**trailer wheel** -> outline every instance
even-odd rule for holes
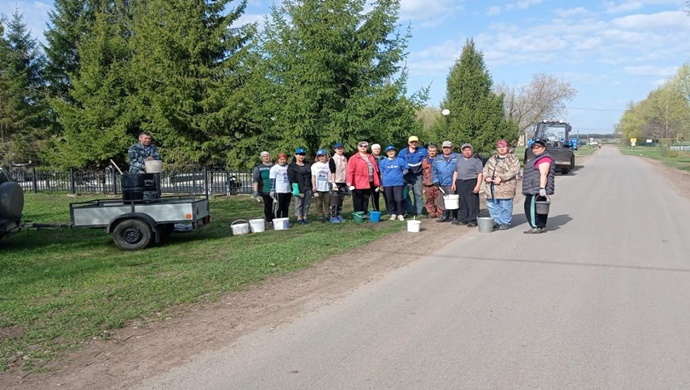
[[[571,168],[561,168],[561,174],[566,175],[569,173],[570,169]]]
[[[150,226],[144,221],[137,219],[129,219],[121,222],[116,226],[112,234],[115,245],[122,250],[134,251],[146,248],[152,241],[152,231]]]

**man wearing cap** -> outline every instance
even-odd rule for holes
[[[266,151],[260,153],[261,162],[253,170],[253,196],[258,200],[263,200],[264,206],[264,215],[267,222],[271,223],[274,217],[273,212],[273,200],[270,195],[271,189],[270,171],[274,164],[272,163],[270,153]]]
[[[453,221],[454,224],[467,224],[468,227],[476,227],[479,214],[479,194],[483,176],[483,168],[482,161],[474,156],[473,148],[470,143],[466,143],[461,146],[462,157],[458,158],[454,174],[454,179],[456,187],[456,192],[460,197],[460,205],[458,213],[458,217],[459,221]]]
[[[438,153],[437,147],[434,143],[427,146],[428,156],[422,160],[422,172],[425,201],[425,207],[428,214],[428,218],[432,218],[441,217],[443,211],[442,200],[438,186],[434,185],[432,167],[433,167],[433,163]],[[451,142],[447,141],[442,144],[444,145]]]
[[[553,195],[555,191],[555,164],[553,164],[553,159],[547,151],[545,142],[541,140],[537,140],[532,144],[531,149],[534,155],[532,159],[525,162],[523,172],[523,187],[522,192],[524,196],[524,211],[531,229],[523,232],[526,234],[539,234],[544,232],[549,214],[538,214],[536,208],[536,201],[541,200],[546,200],[548,195]]]
[[[416,215],[422,215],[424,205],[422,197],[423,189],[423,181],[422,162],[428,154],[427,149],[419,146],[419,140],[417,136],[410,136],[408,139],[408,146],[400,151],[398,156],[407,162],[409,167],[409,171],[405,176],[405,182],[408,186],[412,186],[414,197],[414,202],[410,201],[409,195],[407,198],[406,207],[409,214]]]
[[[459,156],[453,152],[453,144],[449,141],[444,141],[442,145],[442,154],[436,157],[432,167],[433,181],[434,185],[440,188],[447,194],[454,194],[456,190],[454,178],[454,174]],[[450,210],[444,207],[444,210],[437,222],[446,222],[452,219],[457,225],[458,217],[458,212],[457,208]]]
[[[514,154],[510,153],[510,147],[506,140],[501,139],[496,143],[498,153],[487,160],[483,170],[484,184],[486,203],[488,209],[491,216],[494,220],[494,227],[500,230],[505,230],[509,228],[512,222],[513,206],[513,200],[515,196],[517,187],[517,176],[520,170],[520,163],[518,158]]]
[[[329,161],[329,168],[333,178],[330,202],[331,222],[336,223],[335,220],[343,223],[344,220],[341,214],[344,198],[347,191],[347,186],[345,182],[347,167],[347,159],[344,155],[344,144],[339,142],[334,144],[334,154]]]

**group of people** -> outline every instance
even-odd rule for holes
[[[453,151],[454,146],[451,141],[443,141],[440,152],[436,144],[421,147],[418,136],[409,136],[406,148],[399,150],[393,145],[387,145],[383,151],[380,144],[369,145],[365,140],[357,143],[357,152],[348,158],[344,155],[344,143],[334,143],[332,156],[324,149],[318,149],[315,163],[308,162],[305,148],[297,148],[289,165],[287,153],[277,154],[275,164],[267,150],[260,153],[261,162],[253,169],[253,196],[263,202],[265,219],[270,222],[275,218],[289,218],[289,207],[294,197],[296,222],[307,225],[311,202],[316,204],[316,213],[322,222],[343,223],[342,211],[344,198],[351,194],[354,212],[368,213],[370,202],[372,210],[380,211],[380,198],[383,197],[390,220],[404,221],[406,216],[421,216],[425,207],[429,218],[437,218],[437,222],[450,222],[456,225],[476,226],[480,210],[480,194],[483,186],[488,210],[498,230],[510,229],[512,223],[513,207],[520,170],[520,160],[513,154],[507,141],[499,140],[496,144],[497,153],[484,161],[475,154],[471,143],[461,144],[459,155]],[[539,234],[545,231],[548,214],[538,214],[536,204],[554,193],[555,164],[543,141],[538,140],[530,146],[535,158],[524,162],[522,190],[524,197],[524,211],[530,227],[525,234]],[[131,173],[145,173],[145,161],[162,159],[149,132],[142,132],[139,136],[139,143],[132,145],[128,152]],[[445,208],[444,195],[458,194],[459,207]]]
[[[261,152],[261,163],[253,169],[253,196],[264,202],[264,213],[267,221],[288,217],[291,199],[295,197],[295,214],[298,224],[307,224],[311,202],[316,203],[316,213],[321,222],[342,223],[342,209],[344,197],[351,194],[354,212],[368,213],[369,209],[380,212],[380,197],[384,199],[386,210],[391,220],[404,221],[406,216],[421,216],[425,207],[429,218],[437,218],[437,222],[449,222],[456,225],[477,226],[477,219],[480,213],[480,194],[483,187],[488,210],[498,230],[510,229],[512,223],[513,205],[520,173],[520,161],[511,151],[508,141],[500,140],[496,143],[497,152],[485,162],[475,154],[472,145],[467,143],[461,145],[460,154],[453,152],[454,144],[450,141],[443,141],[439,152],[437,145],[420,146],[418,136],[409,136],[406,148],[399,150],[392,144],[383,148],[378,144],[369,145],[366,141],[359,142],[355,153],[347,159],[344,154],[344,144],[334,143],[332,156],[324,149],[318,149],[314,164],[307,161],[305,148],[296,148],[292,163],[288,164],[288,156],[284,153],[278,154],[274,165],[268,152]],[[536,202],[554,193],[555,167],[543,141],[536,141],[531,147],[535,157],[525,162],[522,191],[525,197],[525,213],[530,227],[525,234],[544,233],[548,214],[537,214]],[[451,194],[458,195],[459,207],[445,208],[444,199]]]

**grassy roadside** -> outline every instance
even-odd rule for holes
[[[665,164],[674,168],[688,172],[690,172],[690,152],[682,152],[669,150],[665,151],[660,147],[645,147],[639,146],[633,148],[629,146],[622,146],[618,148],[624,155],[640,156],[660,161]]]
[[[222,294],[241,289],[243,285],[260,281],[270,275],[283,275],[404,229],[404,223],[356,224],[351,222],[337,225],[314,223],[284,231],[267,231],[261,234],[230,236],[232,220],[262,217],[261,206],[246,196],[212,199],[211,205],[212,223],[202,230],[188,233],[174,233],[167,242],[140,252],[122,252],[115,247],[110,237],[100,229],[28,230],[5,239],[0,244],[0,371],[17,368],[34,369],[93,338],[107,338],[110,330],[120,328],[131,322],[163,318],[178,305],[215,300]],[[26,194],[24,219],[37,223],[69,223],[69,203],[91,199],[91,197],[68,197],[62,194]]]

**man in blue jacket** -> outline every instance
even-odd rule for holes
[[[455,194],[455,183],[453,180],[453,176],[456,166],[458,158],[457,154],[453,152],[453,146],[451,141],[444,141],[442,145],[442,154],[438,155],[434,161],[432,167],[433,182],[441,188],[445,194]],[[452,218],[453,222],[457,222],[458,214],[458,209],[449,210],[445,204],[443,214],[436,222],[447,222]]]
[[[412,215],[422,215],[424,204],[422,197],[423,191],[423,182],[422,161],[428,154],[427,149],[419,146],[419,140],[417,136],[410,136],[408,139],[408,147],[403,149],[399,152],[398,156],[407,162],[409,167],[408,173],[404,177],[405,182],[408,187],[411,186],[414,194],[414,203],[411,201],[409,196],[407,196],[406,205],[407,212]]]

